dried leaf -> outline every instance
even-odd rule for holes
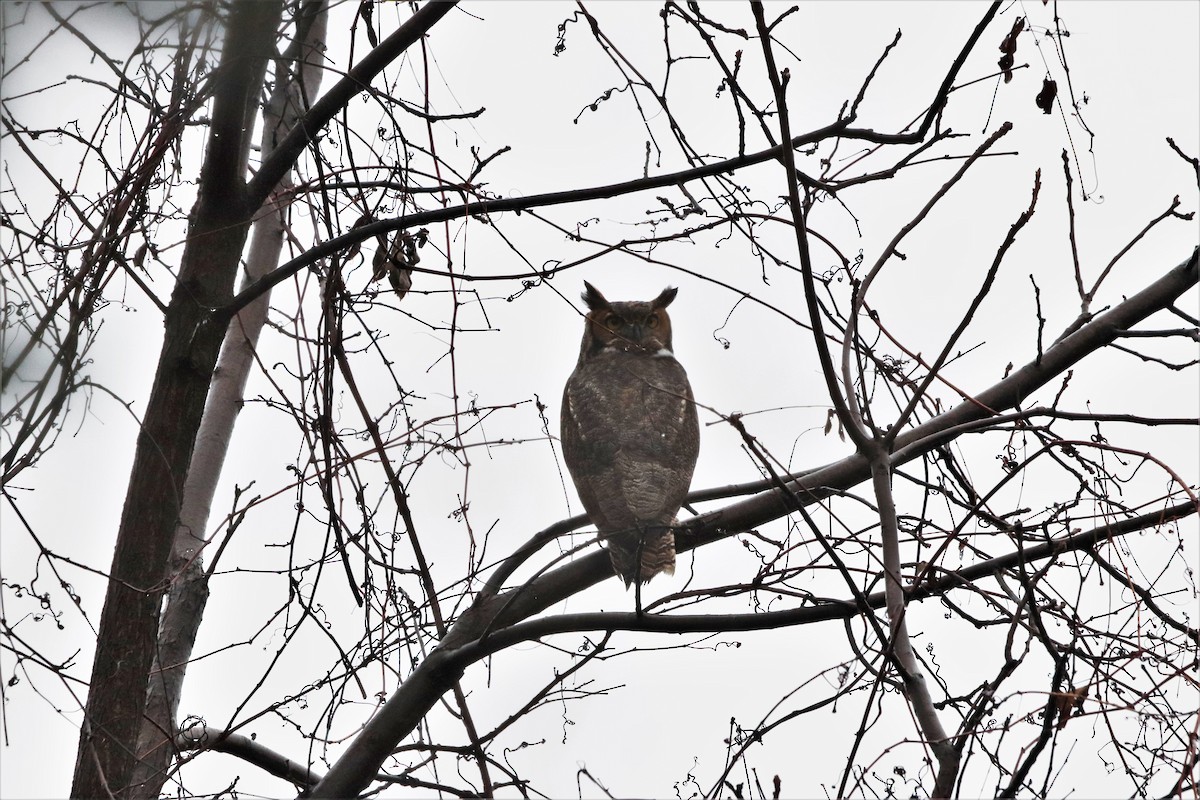
[[[1017,17],[1010,31],[1004,38],[999,47],[1002,55],[998,62],[999,67],[1003,71],[1005,84],[1012,80],[1012,68],[1015,62],[1015,54],[1017,47],[1017,38],[1024,29],[1025,22],[1024,17]]]
[[[1057,729],[1062,730],[1076,709],[1082,711],[1084,702],[1088,694],[1089,686],[1086,685],[1080,688],[1073,688],[1066,692],[1054,694],[1054,701],[1058,714]]]
[[[364,21],[368,40],[372,47],[378,47],[379,40],[372,21],[372,12],[374,4],[374,0],[362,0],[358,9],[358,15]]]
[[[418,251],[427,241],[428,233],[427,229],[421,229],[414,233],[403,231],[398,232],[388,247],[384,246],[382,240],[372,263],[373,270],[372,281],[378,281],[386,276],[401,301],[412,287],[412,267],[419,263],[420,259]]]
[[[1057,90],[1056,82],[1048,78],[1046,78],[1040,91],[1035,99],[1037,106],[1042,110],[1044,114],[1051,114],[1056,96]]]
[[[1014,54],[1010,53],[1004,53],[998,61],[998,65],[1004,74],[1004,80],[1006,84],[1012,80],[1012,68],[1015,62]]]
[[[394,269],[389,272],[388,277],[391,284],[399,300],[403,299],[411,288],[413,283],[412,276],[412,270],[408,269]]]

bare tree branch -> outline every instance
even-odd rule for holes
[[[612,575],[607,554],[595,552],[472,607],[460,617],[441,644],[405,680],[313,790],[311,797],[343,797],[361,793],[397,742],[407,735],[460,676],[469,664],[506,646],[517,623]],[[897,437],[893,463],[899,465],[940,445],[938,434],[945,429],[992,416],[1014,406],[1093,351],[1111,342],[1116,334],[1171,304],[1200,279],[1196,248],[1191,257],[1142,290],[1046,350],[1040,364],[1028,363],[985,391]],[[702,516],[677,533],[676,550],[682,553],[787,515],[791,508],[773,491],[769,491]],[[870,477],[866,458],[855,455],[813,472],[793,484],[796,498],[808,505],[836,490],[849,488]],[[839,618],[852,610],[842,604],[789,612],[808,621]],[[669,629],[675,616],[642,615],[642,621],[622,619],[626,624],[648,626],[643,630]],[[553,632],[554,617],[531,624],[538,637]],[[1104,527],[1078,540],[1074,549],[1082,548],[1109,530]],[[1194,503],[1173,508],[1171,515],[1195,513]],[[592,618],[575,616],[576,630],[593,625]],[[527,627],[519,629],[524,641],[534,636]],[[916,600],[930,587],[924,586],[911,596]],[[946,579],[945,588],[960,582],[956,577]],[[1046,558],[1055,551],[1056,545],[1046,545]],[[710,618],[692,623],[713,625],[716,621]],[[479,634],[490,629],[487,640],[477,641]],[[743,624],[756,625],[754,613]],[[1029,549],[1013,558],[1030,558]],[[721,626],[734,625],[728,618],[722,618]],[[605,630],[612,618],[605,614]]]

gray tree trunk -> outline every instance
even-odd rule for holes
[[[134,798],[158,798],[176,752],[173,744],[182,687],[208,597],[208,573],[204,570],[203,548],[212,540],[207,528],[212,505],[271,298],[269,290],[239,312],[226,331],[184,487],[183,503],[171,553],[171,584],[158,635],[158,645],[138,745],[139,760],[132,792]],[[274,88],[263,114],[261,157],[265,161],[314,101],[323,75],[319,58],[326,39],[328,8],[326,0],[305,0],[298,13],[296,38],[274,65]],[[274,193],[254,217],[243,287],[267,274],[278,265],[284,237],[284,219],[294,183],[291,169],[282,176]]]

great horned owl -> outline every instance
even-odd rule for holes
[[[671,321],[666,309],[678,291],[669,287],[652,301],[610,302],[587,282],[582,297],[588,308],[579,360],[565,387],[561,415],[561,437],[565,459],[582,503],[605,543],[615,570],[629,586],[633,582],[645,583],[658,572],[674,572],[675,550],[672,526],[688,491],[698,454],[699,434],[697,414],[686,372],[673,355]]]

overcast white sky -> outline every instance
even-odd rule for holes
[[[1094,277],[1124,243],[1180,194],[1183,212],[1197,209],[1197,190],[1190,168],[1163,143],[1169,135],[1189,154],[1200,154],[1200,4],[1079,2],[1058,5],[1067,29],[1072,81],[1096,141],[1059,112],[1045,117],[1032,103],[1047,69],[1066,88],[1050,40],[1023,36],[1012,85],[986,79],[954,94],[946,124],[970,137],[937,152],[967,152],[1006,119],[1016,126],[996,149],[1013,155],[984,160],[909,240],[872,294],[890,329],[915,351],[934,352],[971,297],[1008,227],[1028,203],[1035,169],[1042,168],[1042,200],[963,345],[986,344],[947,373],[968,392],[984,388],[1036,353],[1031,274],[1039,283],[1049,339],[1078,314],[1067,247],[1060,150],[1073,145],[1090,202],[1075,201],[1084,270]],[[484,405],[524,403],[485,420],[486,435],[535,442],[474,452],[468,486],[473,529],[489,530],[495,557],[580,507],[544,440],[532,399],[539,396],[557,434],[558,397],[579,350],[578,293],[586,278],[612,299],[650,298],[668,284],[681,287],[673,315],[677,351],[700,401],[725,413],[763,411],[747,420],[773,453],[799,470],[846,456],[850,445],[822,432],[828,400],[804,331],[688,271],[723,282],[803,318],[799,275],[776,270],[767,283],[744,244],[714,239],[665,249],[659,265],[617,255],[582,265],[510,303],[519,282],[473,283],[484,303],[463,309],[460,325],[490,330],[460,335],[456,368],[460,394]],[[780,696],[845,657],[844,635],[839,627],[718,637],[700,649],[677,649],[680,639],[620,639],[668,649],[606,661],[587,675],[609,694],[543,710],[510,736],[511,761],[552,796],[577,795],[577,769],[583,765],[615,794],[688,795],[690,774],[707,790],[723,764],[730,717],[752,727]],[[512,146],[483,174],[491,193],[510,197],[640,178],[647,136],[625,93],[583,110],[619,80],[579,23],[566,28],[566,52],[555,58],[556,28],[573,10],[563,3],[469,2],[437,26],[430,40],[435,106],[442,113],[488,108],[438,141],[447,160]],[[779,29],[792,53],[792,129],[803,132],[829,123],[899,28],[904,36],[874,82],[863,107],[862,126],[894,130],[920,113],[984,7],[976,3],[808,3]],[[55,449],[16,485],[22,511],[48,548],[98,570],[109,566],[137,429],[129,410],[99,392],[75,410]],[[62,685],[42,674],[7,688],[0,756],[0,796],[57,797],[68,793],[81,712]],[[182,711],[223,727],[320,677],[332,654],[314,635],[310,665],[289,660],[242,711],[238,708],[279,644],[280,629],[191,666]],[[846,708],[781,730],[753,757],[764,785],[778,772],[787,797],[833,792],[861,705]],[[1123,357],[1105,357],[1079,370],[1068,399],[1072,408],[1194,416],[1200,399],[1194,376],[1172,376]],[[828,203],[814,215],[813,226],[868,262],[959,163],[918,167],[851,200],[862,238],[846,212]],[[161,319],[131,284],[124,303],[107,309],[90,374],[141,413],[161,341]],[[240,421],[213,520],[229,508],[235,484],[266,495],[290,486],[299,443],[288,417],[251,403]],[[413,414],[419,420],[444,411],[450,388],[444,336],[400,313],[377,309],[372,320],[405,385],[427,398]],[[567,661],[533,643],[504,653],[465,676],[473,711],[484,729],[506,717]],[[284,599],[287,583],[242,572],[217,577],[197,654],[249,639]],[[462,528],[450,518],[464,490],[464,472],[447,461],[421,470],[410,488],[418,521],[447,565],[461,552]],[[737,139],[725,99],[681,62],[676,112],[698,152],[732,157]],[[25,618],[37,605],[4,589],[4,617],[53,657],[73,660],[72,677],[87,679],[94,636],[81,615],[55,595],[65,630]],[[1176,223],[1147,238],[1111,277],[1099,305],[1118,302],[1186,257],[1197,242],[1197,225]],[[659,82],[662,38],[656,3],[599,3],[590,7],[627,57]],[[294,495],[258,507],[222,559],[228,569],[268,568],[291,531]],[[681,193],[663,191],[546,212],[563,226],[595,216],[586,232],[611,241],[645,233],[630,222],[664,213],[656,193],[681,203]],[[733,432],[702,416],[702,447],[694,488],[757,479]],[[685,558],[677,578],[651,583],[649,598],[678,590],[694,569],[694,585],[740,580],[754,562],[737,540]],[[528,267],[483,225],[451,225],[458,268],[479,275],[525,272]],[[940,606],[913,610],[912,625],[930,631],[944,674],[974,687],[986,639],[937,630]],[[239,775],[239,795],[285,796],[287,785],[211,753],[185,771],[190,792],[217,792]],[[24,124],[85,120],[106,99],[75,83],[54,94],[11,106]],[[595,251],[534,224],[501,216],[496,222],[535,266]],[[992,73],[999,40],[1019,13],[1042,31],[1053,7],[1029,1],[1005,8],[960,76],[960,83]],[[31,545],[6,504],[0,511],[4,580],[27,586],[35,573]],[[41,52],[35,82],[22,70],[0,87],[5,97],[90,68],[81,49]],[[1194,481],[1198,471],[1195,431],[1153,431],[1138,441]],[[299,760],[308,755],[290,725],[268,714],[242,731]],[[1087,796],[1104,793],[1106,773],[1083,745],[1061,779]],[[628,609],[631,597],[612,580],[571,599],[568,610]],[[34,8],[25,23],[4,33],[10,61],[45,32],[46,16]],[[442,292],[406,298],[403,311],[430,322],[449,320],[449,297]],[[67,572],[93,625],[99,620],[103,584],[82,569]],[[4,182],[42,186],[20,196],[34,203],[45,189],[12,147],[4,147]],[[333,12],[329,57],[345,70],[346,32],[357,3],[340,3]],[[738,177],[767,199],[784,191],[778,168],[764,165]],[[658,117],[650,118],[664,152],[652,174],[685,167]],[[905,712],[895,702],[877,744],[914,735]],[[294,344],[268,331],[263,363],[295,361]],[[711,12],[737,26],[754,27],[747,5],[720,3]],[[356,623],[348,593],[330,590],[326,611]],[[299,291],[314,296],[315,281],[281,285],[275,301],[294,306]],[[898,749],[873,768],[920,767],[913,750]],[[796,706],[828,694],[833,678],[819,678],[797,695]],[[121,26],[96,26],[93,35],[125,53]],[[996,778],[981,768],[967,792],[990,793]],[[412,60],[399,69],[401,89],[416,98]],[[375,408],[391,403],[383,381],[366,386]],[[380,3],[385,33],[408,13]],[[361,135],[370,137],[376,107],[363,103]],[[975,478],[986,485],[997,465],[983,455]],[[273,394],[269,382],[256,374],[247,397]],[[759,68],[756,43],[748,43],[745,70]],[[74,155],[54,164],[67,176],[79,169]],[[0,678],[13,676],[13,658],[2,652]],[[1183,526],[1195,559],[1196,523]],[[347,276],[365,286],[369,265]],[[352,736],[349,713],[334,736]],[[583,637],[563,637],[559,647],[575,648]],[[833,257],[817,248],[818,263],[832,267]],[[5,25],[26,14],[8,7]],[[357,699],[365,720],[373,701]],[[783,230],[772,242],[787,254]],[[164,230],[164,245],[182,234]]]

